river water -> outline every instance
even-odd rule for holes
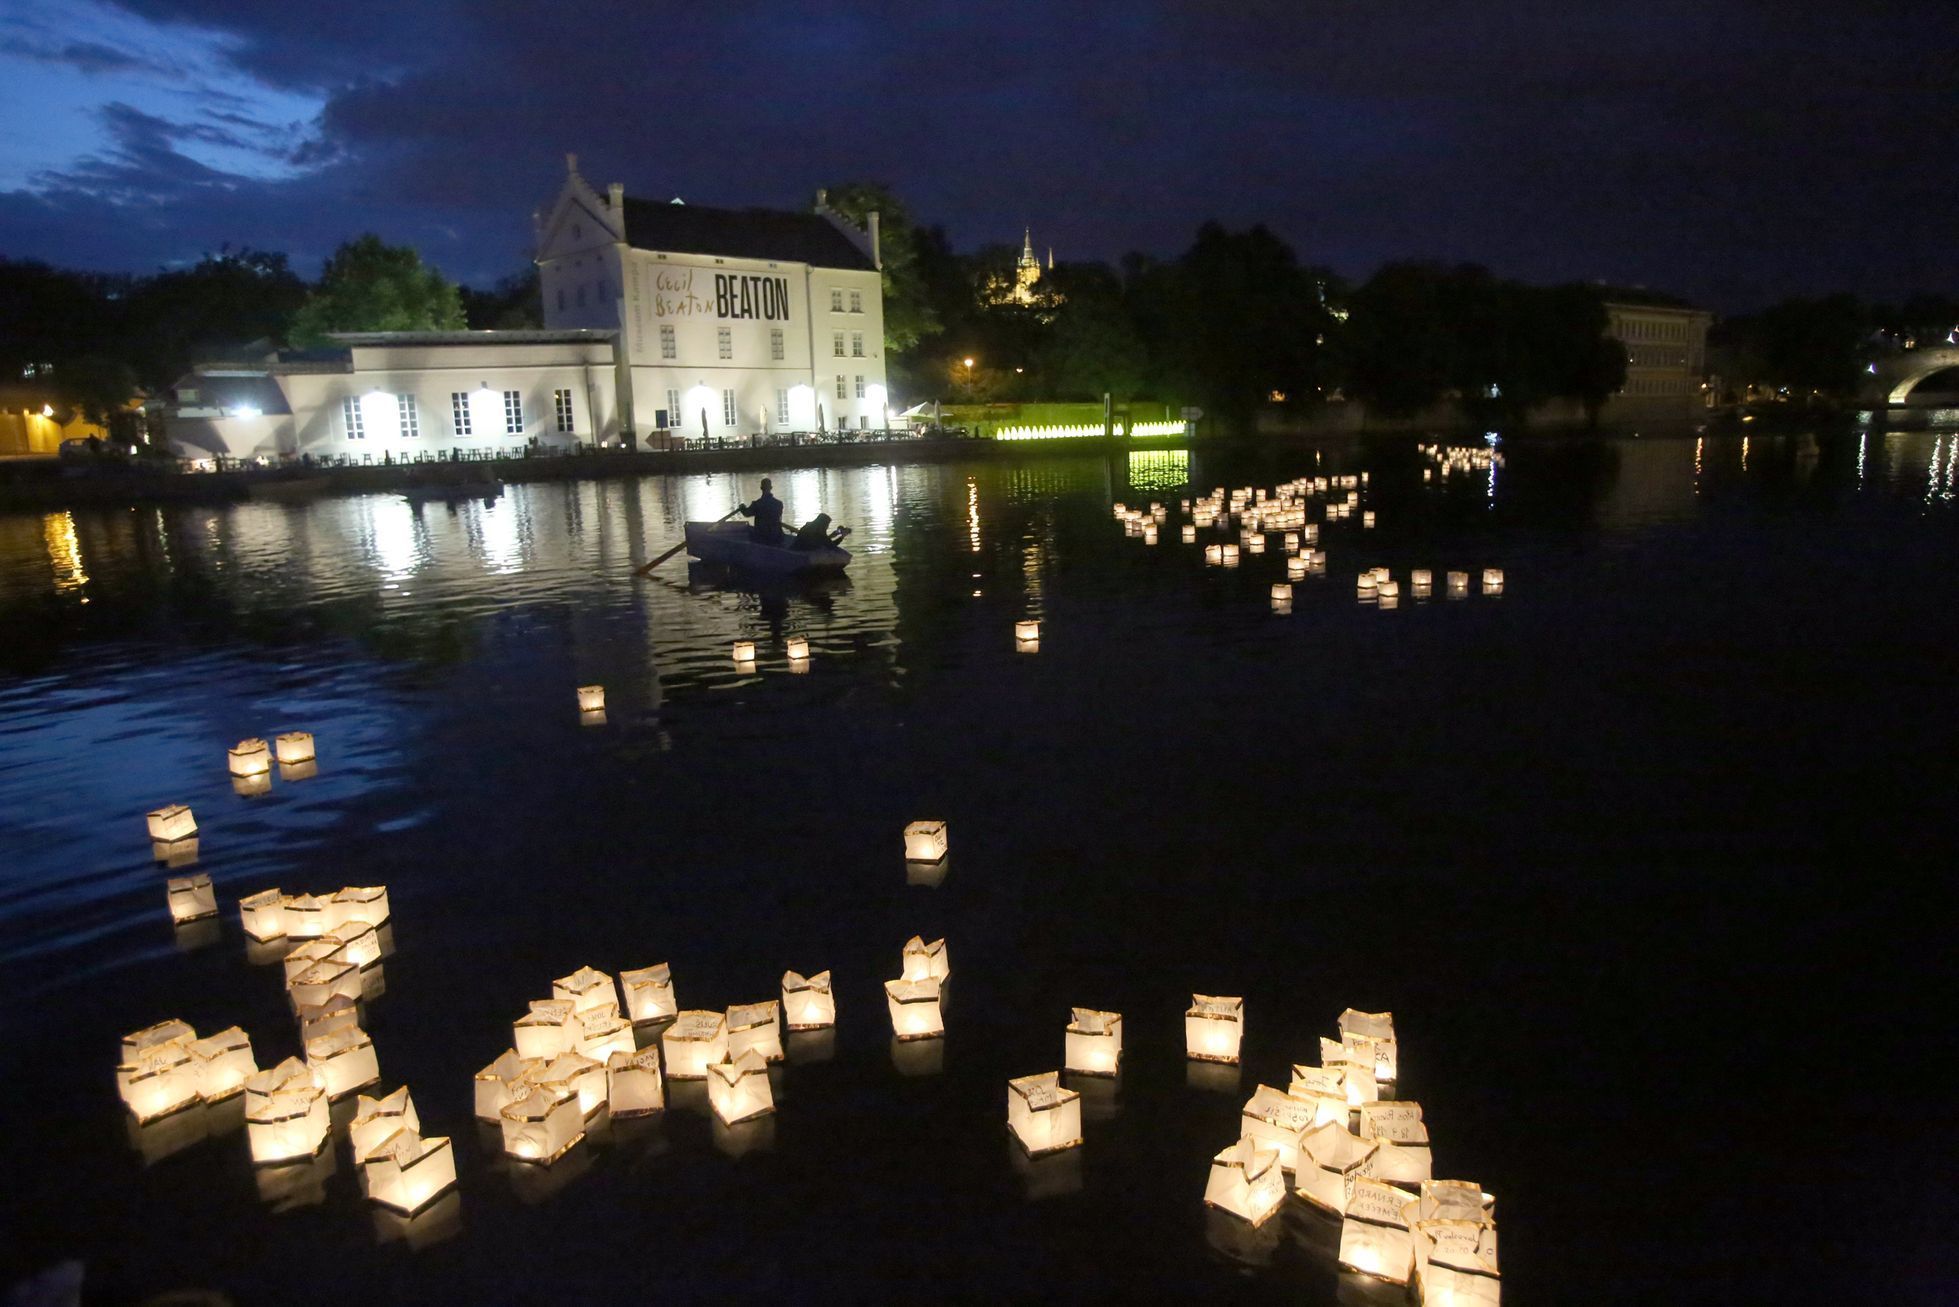
[[[1396,1013],[1405,1096],[1423,1104],[1437,1173],[1495,1193],[1511,1302],[1813,1300],[1838,1283],[1861,1299],[1928,1300],[1951,1292],[1951,1115],[1931,1103],[1898,1137],[1879,1105],[1925,1086],[1944,1043],[1959,695],[1958,436],[1840,435],[1512,444],[1499,468],[1446,473],[1408,440],[1261,454],[1181,454],[777,472],[792,520],[824,509],[855,529],[849,581],[813,591],[746,593],[675,560],[646,582],[631,567],[752,489],[722,475],[516,486],[495,504],[413,510],[396,497],[0,517],[0,916],[8,1278],[74,1258],[102,1302],[202,1286],[251,1302],[696,1300],[716,1296],[1397,1301],[1401,1292],[1337,1272],[1337,1230],[1296,1201],[1256,1235],[1204,1209],[1205,1172],[1256,1083],[1283,1085],[1346,1006]],[[168,1017],[250,1032],[262,1066],[299,1050],[274,950],[246,945],[235,908],[241,894],[380,883],[392,893],[392,945],[365,1009],[385,1084],[411,1087],[425,1131],[455,1140],[458,1193],[410,1225],[362,1202],[342,1139],[302,1177],[255,1173],[234,1117],[137,1133],[115,1098],[118,1036]],[[581,963],[611,971],[671,961],[682,1008],[774,998],[782,971],[833,970],[841,1020],[772,1073],[778,1112],[758,1128],[716,1127],[697,1088],[674,1086],[663,1116],[601,1127],[549,1171],[506,1161],[471,1116],[472,1075],[510,1043],[509,1022]],[[1281,550],[1215,569],[1178,539],[1176,501],[1197,488],[1365,472],[1378,525],[1327,524],[1327,567],[1281,616],[1267,602]],[[1024,1164],[1004,1132],[1005,1079],[1058,1067],[1070,1004],[1125,1013],[1124,1074],[1086,1099],[1086,1146],[1050,1164]],[[169,801],[193,806],[222,915],[173,931],[142,814]],[[911,934],[946,938],[953,965],[942,1044],[894,1046],[881,992]],[[230,743],[292,728],[316,733],[319,774],[241,798],[224,769]],[[1192,991],[1245,996],[1245,1064],[1238,1074],[1184,1061],[1180,1017]],[[948,820],[953,852],[940,877],[908,875],[899,833],[923,816]],[[1413,599],[1409,568],[1506,572],[1504,594]],[[1161,544],[1126,536],[1110,504],[1169,503]],[[1357,603],[1354,574],[1381,563],[1403,582],[1398,609]],[[603,684],[605,723],[581,723],[573,688]],[[1042,621],[1038,653],[1015,650],[1020,618]],[[788,634],[810,639],[804,670],[782,654]]]

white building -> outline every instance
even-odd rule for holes
[[[1688,418],[1701,414],[1706,406],[1706,339],[1713,315],[1663,296],[1607,292],[1605,306],[1609,319],[1608,334],[1624,345],[1629,360],[1625,385],[1608,403],[1605,414],[1616,419],[1649,418],[1653,419]]]
[[[813,213],[726,209],[630,198],[616,182],[603,197],[584,181],[570,155],[565,186],[548,212],[537,215],[537,247],[546,326],[617,330],[630,376],[630,409],[637,432],[671,428],[690,437],[744,438],[773,432],[889,427],[877,214],[861,230],[826,205],[820,192]]]

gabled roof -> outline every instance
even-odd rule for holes
[[[797,213],[756,209],[730,209],[688,204],[656,202],[626,196],[624,200],[626,240],[633,247],[647,250],[802,263],[818,267],[876,271],[870,257],[829,219],[818,213]]]

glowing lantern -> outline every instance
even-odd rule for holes
[[[390,920],[390,909],[386,886],[368,886],[364,887],[344,887],[332,896],[329,917],[335,927],[353,921],[365,922],[379,928]]]
[[[1289,1097],[1309,1104],[1314,1110],[1313,1128],[1333,1122],[1345,1130],[1352,1112],[1346,1098],[1344,1069],[1294,1065],[1287,1093]]]
[[[1501,1283],[1498,1265],[1495,1225],[1486,1222],[1455,1220],[1416,1220],[1412,1226],[1415,1249],[1415,1276],[1422,1302],[1428,1307],[1499,1307]]]
[[[1038,640],[1040,633],[1040,623],[1036,620],[1023,620],[1015,623],[1015,640],[1019,642]]]
[[[1383,607],[1394,607],[1398,605],[1399,591],[1399,586],[1397,582],[1390,580],[1378,584],[1376,588],[1377,598]]]
[[[807,659],[810,655],[810,648],[808,638],[803,635],[791,635],[786,642],[786,652],[789,659],[794,661]]]
[[[320,1004],[295,1007],[302,1044],[343,1028],[360,1024],[358,1002],[345,994],[333,994]]]
[[[1504,575],[1502,569],[1496,568],[1485,568],[1482,574],[1482,589],[1485,594],[1499,594],[1503,591],[1504,583]]]
[[[622,971],[619,978],[626,1002],[628,1016],[635,1024],[658,1021],[673,1017],[677,1011],[669,964],[664,963],[641,969]]]
[[[636,1046],[632,1024],[618,1013],[617,1009],[609,1007],[578,1013],[578,1032],[574,1042],[577,1053],[604,1064],[615,1051],[632,1052]]]
[[[753,664],[756,658],[755,642],[751,640],[738,640],[733,643],[732,654],[734,662],[744,664]]]
[[[334,934],[321,938],[340,941],[340,958],[362,969],[373,966],[381,960],[381,945],[379,932],[371,925],[363,921],[350,920],[336,927]]]
[[[1294,592],[1291,584],[1284,582],[1274,582],[1270,588],[1270,598],[1275,605],[1282,604],[1290,605]]]
[[[1309,524],[1301,527],[1301,536],[1303,545],[1312,545],[1317,544],[1319,536],[1319,527],[1315,524]]]
[[[793,971],[785,971],[781,983],[781,1002],[786,1015],[788,1029],[792,1032],[817,1030],[835,1026],[836,1010],[829,971],[825,970],[807,978]]]
[[[1253,554],[1263,554],[1266,550],[1266,536],[1261,532],[1251,533],[1245,544],[1246,549]]]
[[[1259,1085],[1241,1110],[1241,1136],[1256,1141],[1260,1147],[1277,1150],[1281,1169],[1296,1172],[1300,1162],[1300,1141],[1315,1124],[1316,1108],[1313,1101],[1294,1098],[1273,1086]]]
[[[1072,1018],[1064,1033],[1064,1069],[1070,1072],[1114,1077],[1119,1072],[1122,1049],[1122,1016],[1118,1013],[1071,1007]]]
[[[422,1137],[416,1128],[396,1131],[369,1153],[362,1154],[364,1183],[369,1199],[407,1215],[413,1215],[457,1183],[453,1150],[448,1137]]]
[[[1451,597],[1458,597],[1465,596],[1468,592],[1468,573],[1459,571],[1451,571],[1447,573],[1447,590]]]
[[[327,1094],[305,1063],[290,1057],[272,1068],[247,1077],[245,1115],[248,1144],[255,1164],[309,1158],[318,1153],[328,1137],[330,1122]]]
[[[1301,1197],[1332,1214],[1344,1214],[1352,1187],[1358,1179],[1370,1173],[1377,1145],[1350,1132],[1344,1122],[1324,1124],[1306,1133],[1300,1140],[1300,1161],[1295,1178],[1295,1189]]]
[[[1184,524],[1181,529],[1181,541],[1186,544],[1195,543],[1196,537],[1196,526],[1192,524]]]
[[[1370,529],[1374,527],[1376,523],[1376,513],[1372,510],[1367,510],[1363,512],[1363,529]]]
[[[708,1066],[725,1059],[728,1045],[725,1015],[721,1012],[690,1010],[680,1012],[674,1022],[661,1035],[661,1045],[665,1058],[668,1077],[677,1080],[706,1078]]]
[[[191,809],[183,805],[170,805],[147,813],[148,830],[151,840],[168,844],[197,834],[197,827]]]
[[[1293,580],[1299,580],[1306,577],[1310,564],[1310,556],[1306,554],[1295,554],[1287,559],[1287,576]]]
[[[725,1125],[732,1125],[771,1113],[775,1110],[765,1060],[752,1049],[731,1057],[725,1056],[708,1067],[708,1089],[710,1105],[716,1117]]]
[[[607,1104],[609,1078],[606,1064],[577,1052],[567,1052],[543,1062],[526,1073],[526,1080],[532,1085],[549,1089],[564,1088],[575,1095],[582,1115],[588,1117]]]
[[[1358,597],[1363,600],[1374,598],[1378,585],[1377,577],[1370,571],[1359,574],[1356,581]]]
[[[939,1037],[944,1034],[939,980],[928,978],[919,979],[902,979],[885,982],[888,1007],[896,1039],[901,1042]]]
[[[1349,1105],[1355,1106],[1378,1099],[1378,1082],[1375,1074],[1376,1054],[1372,1040],[1364,1036],[1350,1034],[1337,1041],[1320,1038],[1322,1065],[1341,1069]]]
[[[1421,1184],[1415,1217],[1420,1220],[1464,1220],[1484,1222],[1493,1221],[1495,1197],[1483,1191],[1473,1182],[1449,1180],[1430,1180]]]
[[[1301,538],[1298,531],[1288,531],[1283,534],[1282,542],[1285,553],[1289,555],[1297,555],[1301,544]]]
[[[356,1026],[337,1030],[313,1040],[305,1046],[306,1060],[316,1080],[326,1091],[330,1099],[337,1099],[379,1080],[378,1062],[372,1041],[365,1031]]]
[[[307,1007],[316,1007],[325,1003],[333,996],[340,995],[350,999],[360,999],[363,994],[360,968],[341,960],[329,960],[315,963],[288,980],[288,992],[296,1010]]]
[[[1419,1103],[1407,1100],[1378,1100],[1361,1104],[1359,1108],[1359,1133],[1362,1138],[1375,1140],[1378,1146],[1372,1173],[1378,1178],[1396,1184],[1414,1186],[1431,1179],[1431,1155],[1428,1132]]]
[[[1228,543],[1221,546],[1221,562],[1224,567],[1237,567],[1240,559],[1239,545]]]
[[[283,766],[295,766],[316,761],[314,738],[310,732],[297,731],[280,734],[275,739],[276,760]]]
[[[218,909],[214,890],[208,875],[200,873],[187,877],[169,879],[167,883],[167,901],[173,923],[184,923],[216,915]]]
[[[579,711],[583,713],[602,712],[605,708],[605,692],[603,686],[593,685],[578,688],[576,692]]]
[[[1392,1012],[1368,1013],[1349,1008],[1341,1013],[1337,1023],[1344,1041],[1349,1034],[1373,1040],[1375,1059],[1375,1078],[1381,1082],[1394,1082],[1398,1074],[1398,1046],[1395,1035]]]
[[[246,934],[254,940],[267,941],[283,938],[287,933],[284,907],[286,898],[279,889],[270,889],[240,899],[241,921]]]
[[[548,1059],[572,1050],[580,1031],[577,1021],[575,1004],[569,1000],[538,1000],[529,1002],[527,1014],[513,1023],[513,1041],[517,1052],[523,1057]]]
[[[907,980],[928,978],[941,982],[949,978],[949,955],[944,938],[927,943],[915,935],[904,946],[902,957],[902,977]]]
[[[1263,1148],[1253,1138],[1241,1137],[1238,1141],[1219,1152],[1212,1160],[1204,1197],[1206,1205],[1234,1215],[1256,1227],[1261,1225],[1282,1207],[1286,1192],[1278,1152]]]
[[[659,1047],[650,1045],[643,1049],[613,1052],[608,1059],[606,1069],[608,1104],[613,1119],[637,1117],[664,1110],[664,1096]]]
[[[535,1086],[525,1097],[502,1108],[499,1117],[504,1148],[507,1154],[520,1160],[547,1165],[558,1160],[584,1136],[584,1116],[576,1093],[561,1086]]]
[[[206,1102],[218,1101],[242,1090],[247,1079],[258,1071],[250,1039],[241,1028],[234,1026],[207,1037],[191,1041],[187,1046],[195,1068],[198,1094]]]
[[[1159,536],[1158,527],[1154,524],[1149,524],[1142,529],[1142,537],[1146,545],[1154,545],[1158,543]]]
[[[1188,1059],[1231,1064],[1238,1064],[1243,1028],[1243,999],[1239,997],[1224,997],[1194,994],[1185,1018],[1187,1053]]]
[[[1432,588],[1433,580],[1433,572],[1429,569],[1412,569],[1410,577],[1411,585],[1418,594],[1426,592]]]
[[[727,1010],[726,1021],[729,1060],[738,1060],[745,1052],[753,1052],[767,1062],[784,1061],[784,1053],[781,1040],[781,1004],[777,999],[760,1002],[734,1005]]]
[[[287,896],[284,903],[283,914],[287,936],[300,939],[316,938],[330,932],[330,899],[308,894]]]
[[[618,1012],[619,1008],[618,993],[610,976],[589,966],[581,966],[576,972],[553,981],[552,999],[572,1002],[577,1012],[600,1011]]]
[[[904,830],[905,857],[907,861],[922,862],[936,862],[947,856],[949,835],[947,824],[944,820],[926,820],[909,823]]]
[[[1209,544],[1204,547],[1205,562],[1209,565],[1221,565],[1223,561],[1223,547],[1218,544]]]
[[[295,979],[318,963],[336,961],[348,961],[343,955],[343,946],[339,937],[330,935],[307,940],[293,947],[281,961],[286,984],[290,987]]]
[[[355,1115],[349,1127],[349,1135],[354,1157],[357,1161],[364,1159],[392,1135],[403,1130],[420,1131],[419,1118],[407,1088],[403,1087],[378,1099],[363,1094],[358,1096]]]
[[[201,1091],[198,1064],[190,1049],[196,1033],[187,1023],[172,1019],[123,1038],[121,1059],[116,1071],[119,1095],[139,1122],[154,1119],[198,1101]]]
[[[500,1121],[502,1109],[522,1096],[528,1089],[529,1075],[540,1063],[535,1059],[522,1058],[514,1049],[509,1049],[474,1076],[474,1113],[481,1120]]]
[[[1059,1072],[1050,1072],[1008,1080],[1007,1122],[1014,1138],[1031,1158],[1078,1147],[1082,1142],[1080,1093],[1059,1087]]]
[[[1398,1284],[1406,1284],[1413,1272],[1414,1242],[1405,1211],[1414,1205],[1415,1195],[1375,1178],[1355,1177],[1344,1215],[1338,1259],[1344,1267]]]
[[[261,777],[269,774],[271,762],[270,751],[265,741],[260,738],[254,737],[242,740],[228,752],[228,767],[230,775],[237,778]]]

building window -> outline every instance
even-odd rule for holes
[[[524,421],[522,409],[521,391],[503,391],[503,398],[506,428],[506,435],[522,435],[524,431]]]
[[[850,312],[855,313],[860,313],[863,311],[861,291],[852,290],[849,295],[850,305]]]
[[[833,288],[830,292],[830,307],[833,312],[843,312],[843,290]]]
[[[851,353],[853,357],[864,357],[863,333],[854,331],[851,335]]]
[[[472,435],[472,423],[468,392],[452,392],[452,423],[456,437],[467,437]]]
[[[856,398],[861,399],[866,398],[866,392],[865,377],[861,374],[854,377],[854,392]]]
[[[785,427],[790,423],[789,406],[789,391],[785,388],[778,388],[776,394],[776,408],[778,425]]]
[[[660,346],[660,358],[669,360],[676,359],[677,351],[674,326],[670,324],[661,325],[659,330]]]
[[[836,396],[839,400],[847,398],[847,377],[840,375],[836,379],[836,385],[835,390]]]
[[[574,430],[572,392],[568,389],[558,389],[553,392],[557,432],[570,433]]]
[[[343,420],[347,439],[353,440],[365,438],[364,422],[359,399],[351,397],[343,400]]]
[[[859,415],[859,430],[868,429],[868,415]]]
[[[403,394],[397,396],[399,417],[400,435],[404,438],[419,438],[419,416],[416,401],[412,395]]]
[[[723,426],[733,427],[736,423],[736,406],[735,391],[731,389],[723,389],[722,394]]]
[[[784,331],[780,328],[775,328],[770,331],[771,361],[783,361],[785,357],[785,344]]]
[[[669,388],[666,392],[668,423],[669,428],[678,428],[684,423],[680,408],[680,398],[678,390]]]
[[[733,357],[731,328],[723,327],[718,329],[717,335],[718,343],[718,357],[723,360],[729,360]]]
[[[845,337],[844,332],[833,332],[833,356],[838,357],[845,357]]]

